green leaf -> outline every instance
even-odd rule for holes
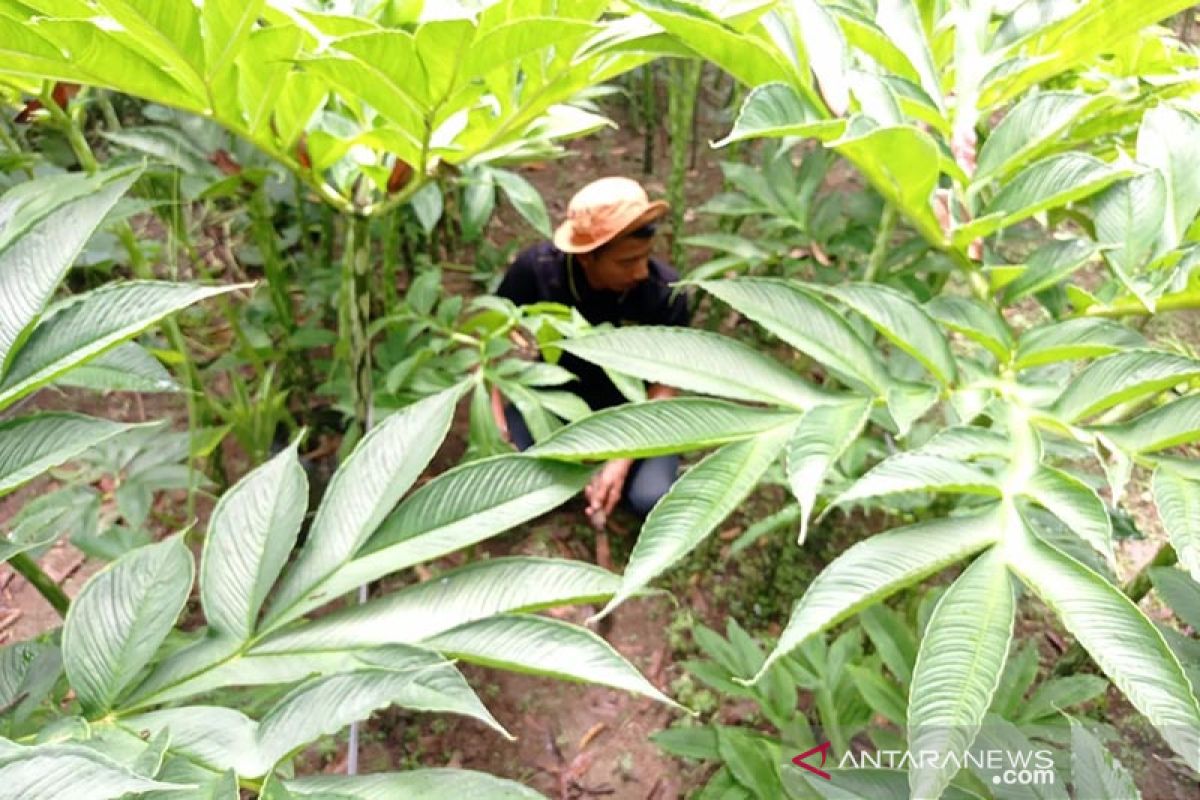
[[[1005,304],[1011,304],[1023,298],[1054,286],[1093,259],[1102,249],[1089,239],[1074,238],[1052,241],[1038,248],[1027,259],[1024,271],[1014,280],[1003,288],[1002,295]]]
[[[1200,362],[1174,353],[1152,350],[1128,350],[1095,361],[1074,377],[1053,405],[1053,412],[1071,423],[1089,417],[1118,404],[1156,394],[1175,385],[1200,376]]]
[[[89,362],[71,369],[56,381],[56,385],[83,388],[101,392],[118,391],[131,391],[151,393],[179,391],[181,387],[177,384],[159,360],[138,344],[127,342],[103,353]]]
[[[809,520],[817,496],[828,472],[849,446],[859,437],[869,417],[872,405],[867,399],[817,407],[805,414],[796,427],[787,445],[786,462],[788,483],[800,506],[800,528],[798,544],[803,544],[807,535]]]
[[[423,712],[452,713],[476,719],[510,740],[514,739],[491,714],[460,672],[448,661],[438,667],[418,672],[411,683],[395,697],[395,703],[408,709]],[[369,660],[369,656],[364,656],[364,660]]]
[[[472,238],[482,235],[494,211],[496,200],[496,187],[493,173],[487,169],[480,169],[470,175],[463,191],[463,203],[462,222],[465,236]]]
[[[265,621],[271,629],[304,613],[297,605],[355,555],[425,468],[446,435],[462,386],[458,385],[417,402],[388,417],[371,430],[333,477],[315,517],[305,547],[283,576],[274,595]]]
[[[929,44],[912,0],[878,0],[876,15],[876,23],[904,54],[916,70],[923,88],[935,102],[940,102],[942,94],[937,69],[934,63]]]
[[[1003,181],[1053,146],[1076,120],[1100,106],[1114,102],[1111,98],[1061,91],[1045,91],[1025,97],[1008,112],[987,138],[980,149],[973,181],[978,184],[988,179]]]
[[[718,298],[794,347],[812,357],[841,377],[867,387],[874,393],[883,394],[891,381],[876,353],[839,314],[819,297],[793,281],[768,278],[742,278],[737,280],[707,281],[699,283],[701,288]]]
[[[797,420],[796,413],[747,407],[712,399],[687,397],[635,403],[601,410],[559,430],[529,450],[531,455],[569,460],[628,458],[643,458],[709,448],[748,438]]]
[[[821,97],[836,116],[841,116],[849,106],[849,88],[847,77],[851,64],[850,54],[845,38],[834,17],[833,9],[827,8],[815,0],[793,0],[792,4],[799,22],[799,31],[808,60],[821,92]]]
[[[470,770],[443,768],[423,768],[393,773],[379,773],[358,776],[320,775],[302,777],[285,782],[286,789],[298,798],[318,798],[345,797],[357,800],[391,800],[402,797],[420,798],[424,797],[467,798],[482,800],[545,800],[543,795],[517,782]]]
[[[971,426],[952,426],[938,431],[929,441],[913,452],[956,460],[974,460],[981,457],[1002,458],[1009,456],[1012,449],[1009,439],[1003,434],[989,429]]]
[[[639,694],[672,705],[676,705],[658,690],[604,640],[586,629],[554,619],[531,615],[507,614],[469,623],[426,639],[423,644],[451,656],[492,667],[608,686]]]
[[[257,740],[258,724],[241,712],[234,709],[214,706],[182,706],[122,718],[119,724],[136,735],[146,730],[153,736],[166,729],[170,732],[172,753],[211,770],[220,771],[232,768],[240,775],[254,776],[263,774],[271,765],[264,764],[263,754]]]
[[[200,580],[201,602],[211,630],[242,640],[248,639],[254,631],[261,606],[288,559],[307,509],[308,482],[296,454],[298,440],[264,465],[252,471],[222,495],[212,513],[201,559]]]
[[[602,568],[580,562],[519,557],[490,559],[467,565],[383,597],[332,612],[302,626],[268,637],[251,651],[255,655],[351,648],[398,643],[416,643],[449,629],[498,614],[510,612],[530,612],[563,605],[598,602],[614,595],[621,580]]]
[[[973,465],[941,456],[902,451],[875,466],[830,503],[829,508],[870,498],[906,492],[929,491],[1001,496],[1001,488],[997,479]]]
[[[1165,194],[1165,214],[1144,219],[1151,229],[1160,232],[1159,252],[1164,252],[1179,246],[1200,211],[1200,176],[1195,166],[1200,159],[1200,120],[1189,112],[1167,105],[1161,105],[1146,112],[1138,133],[1137,156],[1139,162],[1158,169],[1163,179]],[[1146,208],[1148,214],[1154,208]]]
[[[86,177],[78,175],[53,176],[19,186],[0,196],[0,377],[7,371],[53,293],[92,234],[139,174],[140,170],[127,168]]]
[[[979,219],[957,229],[953,236],[956,246],[962,247],[976,238],[987,236],[1041,212],[1083,199],[1103,189],[1113,182],[1129,175],[1129,170],[1113,166],[1085,153],[1070,152],[1045,158],[1026,167],[1000,189],[984,207]]]
[[[409,201],[413,211],[422,229],[427,236],[431,235],[442,216],[444,209],[444,200],[440,186],[435,182],[428,182],[414,193]]]
[[[1112,523],[1106,506],[1094,490],[1077,478],[1052,467],[1041,465],[1024,487],[1025,494],[1061,520],[1064,525],[1104,557],[1109,565],[1116,565],[1112,544]]]
[[[25,800],[108,800],[134,793],[191,790],[194,786],[156,781],[138,774],[91,748],[72,744],[42,744],[33,746],[0,750],[0,783],[8,796]]]
[[[901,614],[882,604],[878,604],[866,609],[860,614],[859,621],[884,663],[895,678],[905,687],[911,685],[912,671],[916,663],[918,645],[915,633]],[[902,725],[903,718],[896,722]]]
[[[123,341],[129,339],[164,317],[203,299],[243,288],[238,285],[208,287],[153,281],[133,281],[109,284],[64,301],[42,318],[11,361],[0,387],[0,408],[44,385],[78,364],[84,363]]]
[[[513,454],[471,462],[444,473],[415,491],[381,524],[358,557],[337,570],[316,590],[309,592],[290,613],[296,615],[320,605],[370,580],[444,555],[497,534],[554,508],[581,490],[593,472],[590,467]]]
[[[1149,453],[1200,440],[1200,396],[1188,395],[1156,408],[1120,424],[1097,427],[1105,436],[1122,449],[1132,453]]]
[[[933,211],[931,197],[938,181],[940,149],[930,135],[911,125],[874,128],[860,135],[851,124],[843,136],[828,144],[853,164],[884,199],[896,207],[928,242],[938,247],[943,246],[945,235]]]
[[[521,217],[543,236],[550,237],[552,233],[548,214],[541,196],[533,185],[517,173],[505,170],[492,170],[495,182]]]
[[[763,433],[754,438],[724,446],[684,473],[653,508],[647,517],[629,559],[619,590],[599,615],[605,615],[691,551],[744,500],[783,449],[791,433],[790,428],[781,428]]]
[[[1000,680],[1012,638],[1015,603],[1009,575],[1002,554],[994,548],[978,558],[948,589],[937,604],[920,646],[909,695],[907,726],[911,750],[939,754],[931,763],[924,759],[908,774],[913,797],[939,797],[957,772],[963,757],[976,737]]]
[[[1019,341],[1014,366],[1019,370],[1067,360],[1091,359],[1146,346],[1146,341],[1140,333],[1115,321],[1098,318],[1081,317],[1035,327],[1024,332]]]
[[[193,575],[192,557],[179,535],[166,541],[133,550],[92,577],[72,604],[66,618],[63,635],[63,659],[71,684],[88,714],[109,710],[122,691],[129,686],[151,660],[171,629],[191,590]]]
[[[1141,175],[1116,183],[1093,199],[1094,218],[1097,241],[1112,248],[1104,252],[1105,259],[1116,276],[1126,288],[1137,295],[1150,312],[1154,310],[1153,298],[1147,295],[1135,279],[1162,251],[1158,242],[1167,213],[1167,189],[1162,173],[1157,170],[1151,170]]]
[[[787,83],[769,83],[753,88],[743,102],[731,132],[725,138],[713,143],[714,147],[723,147],[732,143],[749,139],[787,137],[791,136],[812,137],[827,141],[837,138],[845,130],[845,121],[840,119],[829,119],[813,101]]]
[[[1200,584],[1190,577],[1186,571],[1172,567],[1151,567],[1149,572],[1153,585],[1160,597],[1171,609],[1179,620],[1195,629],[1200,630]]]
[[[856,283],[827,288],[827,292],[863,316],[885,337],[924,366],[943,384],[949,384],[957,378],[955,363],[946,339],[928,313],[909,296],[893,289],[873,284]]]
[[[699,760],[718,760],[720,756],[717,747],[717,738],[716,726],[688,726],[684,727],[674,727],[656,731],[648,737],[659,748],[674,756]]]
[[[867,667],[852,664],[847,669],[855,687],[874,713],[879,714],[896,725],[903,725],[906,718],[907,700],[896,686],[877,671]]]
[[[1168,534],[1181,566],[1189,572],[1194,580],[1200,583],[1200,479],[1182,474],[1163,463],[1155,469],[1152,481],[1154,500],[1161,521]]]
[[[1073,717],[1069,717],[1071,729],[1071,768],[1072,782],[1077,797],[1129,798],[1127,800],[1141,800],[1141,794],[1132,777],[1095,736]]]
[[[779,747],[776,743],[737,727],[721,726],[717,728],[717,745],[721,760],[740,785],[752,791],[752,796],[758,800],[776,800],[784,795],[779,769],[782,759]]]
[[[1053,678],[1041,684],[1020,710],[1017,719],[1024,722],[1031,722],[1047,717],[1055,717],[1067,708],[1087,702],[1104,695],[1108,688],[1108,682],[1100,676],[1080,674],[1059,678]]]
[[[52,644],[32,641],[14,643],[0,648],[0,710],[0,732],[12,736],[13,726],[18,725],[30,716],[52,690],[62,671],[62,660],[59,648]]]
[[[815,578],[794,609],[778,644],[754,678],[756,683],[775,662],[801,645],[812,636],[826,630],[885,597],[928,576],[939,570],[996,542],[1001,534],[997,515],[993,507],[984,513],[932,520],[878,534],[857,543],[845,551]]]
[[[1010,329],[997,311],[992,307],[974,298],[946,295],[940,295],[923,306],[929,315],[948,328],[981,345],[995,356],[1001,364],[1008,362],[1014,342]]]
[[[1200,768],[1200,705],[1179,662],[1151,621],[1116,587],[1075,560],[1041,542],[1023,524],[1007,532],[1005,546],[1009,567],[1052,609],[1109,678],[1157,729],[1168,743],[1194,769]]]
[[[249,37],[251,30],[261,14],[265,0],[252,0],[245,2],[238,0],[207,0],[201,8],[201,40],[204,50],[205,78],[210,81],[232,63]]]
[[[134,425],[63,412],[47,412],[20,417],[0,422],[0,497],[47,470],[77,457],[90,448],[119,434],[134,429]]]
[[[789,369],[742,342],[710,332],[661,326],[624,328],[596,333],[559,343],[563,349],[592,363],[649,381],[678,387],[683,390],[732,399],[805,409],[826,401],[830,396],[822,390],[807,383]]]

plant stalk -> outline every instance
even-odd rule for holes
[[[10,558],[8,562],[14,570],[24,577],[46,600],[53,607],[60,617],[65,618],[70,605],[70,600],[58,584],[53,581],[27,553],[18,553]]]
[[[874,282],[877,277],[882,266],[886,260],[887,252],[896,219],[896,210],[893,204],[885,202],[881,216],[875,241],[863,278],[864,282]]]

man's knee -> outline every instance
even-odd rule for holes
[[[677,475],[678,465],[678,456],[664,456],[651,459],[640,465],[629,486],[626,495],[626,501],[631,511],[640,517],[645,517],[671,487]]]

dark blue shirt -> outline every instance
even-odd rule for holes
[[[686,294],[681,291],[672,296],[671,283],[680,279],[678,272],[661,260],[651,257],[648,278],[624,293],[594,289],[589,285],[578,260],[560,251],[549,242],[542,242],[520,252],[505,275],[495,294],[520,305],[542,302],[554,302],[574,307],[592,324],[610,323],[614,325],[686,325],[690,322]],[[593,410],[621,404],[625,399],[601,368],[564,352],[559,364],[576,375],[579,380],[562,387],[579,395]]]

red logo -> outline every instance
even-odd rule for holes
[[[792,763],[826,780],[831,780],[831,775],[827,772],[806,762],[805,759],[819,752],[821,757],[820,766],[824,766],[831,746],[830,742],[826,741],[796,756],[792,759]]]

